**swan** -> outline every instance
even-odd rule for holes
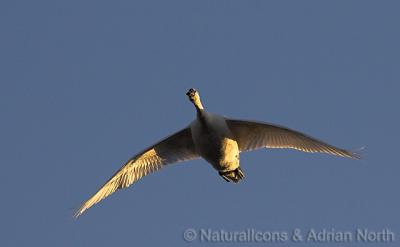
[[[130,159],[90,198],[77,210],[74,216],[78,218],[81,214],[94,205],[118,190],[129,186],[148,174],[158,170],[169,164],[201,158],[209,162],[225,181],[237,183],[244,178],[244,173],[240,166],[239,153],[262,148],[288,148],[313,153],[317,152],[355,159],[361,158],[357,153],[336,147],[304,134],[285,127],[267,123],[233,119],[210,113],[205,110],[200,99],[200,94],[192,87],[186,94],[196,109],[197,117],[188,126],[142,151]]]

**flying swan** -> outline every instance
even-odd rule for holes
[[[309,136],[285,127],[261,122],[231,119],[205,111],[200,99],[199,93],[194,89],[190,89],[186,94],[197,110],[197,117],[189,126],[177,132],[144,150],[133,157],[119,170],[89,199],[74,213],[76,218],[95,204],[120,189],[127,187],[148,174],[156,171],[169,164],[201,158],[209,162],[225,181],[237,183],[244,178],[244,174],[239,164],[239,153],[262,148],[289,148],[312,153],[316,152],[357,159],[361,158],[357,153],[338,148]]]

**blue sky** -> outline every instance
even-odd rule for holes
[[[1,199],[0,246],[161,246],[208,246],[198,241],[186,243],[181,236],[187,228],[239,231],[251,228],[260,231],[284,231],[332,228],[338,231],[353,231],[359,228],[366,228],[376,231],[388,228],[400,238],[399,212],[400,204],[398,193],[400,168],[397,155],[399,132],[400,30],[399,2],[393,1],[56,1],[1,1],[0,6],[0,127]],[[89,210],[77,221],[72,219],[73,211],[114,173],[132,155],[176,130],[185,127],[196,115],[185,94],[191,86],[200,91],[205,106],[209,111],[232,117],[273,122],[299,130],[338,146],[351,149],[366,146],[363,160],[359,161],[316,154],[312,155],[290,150],[261,150],[241,155],[241,164],[247,178],[239,184],[226,183],[205,161],[199,160],[170,166],[160,172],[146,177],[126,190],[117,193]],[[311,246],[304,243],[293,244],[289,241],[279,246]],[[381,246],[395,246],[399,243],[381,243]],[[340,246],[336,243],[324,243],[323,246]],[[236,246],[261,245],[249,243]],[[351,243],[360,247],[364,243]]]

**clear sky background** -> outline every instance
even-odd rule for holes
[[[399,189],[400,166],[398,156],[399,139],[400,43],[400,5],[397,1],[87,1],[0,1],[0,193],[0,246],[166,246],[206,246],[210,244],[195,241],[189,244],[181,237],[186,228],[240,231],[252,228],[261,231],[285,231],[333,228],[339,231],[353,231],[359,227],[378,231],[387,228],[396,233],[397,243],[385,243],[380,246],[398,246],[400,235],[399,210],[400,206]],[[75,209],[101,186],[128,159],[142,149],[188,124],[196,115],[185,94],[189,87],[198,88],[207,110],[232,117],[260,120],[284,125],[304,132],[338,146],[353,149],[365,146],[364,160],[358,161],[318,154],[310,154],[287,150],[261,150],[241,155],[241,163],[247,178],[238,184],[226,183],[207,162],[200,160],[170,166],[160,172],[148,176],[124,191],[118,192],[89,210],[77,221],[72,218]],[[311,246],[289,242],[279,246]],[[326,243],[322,246],[341,246],[336,243]]]

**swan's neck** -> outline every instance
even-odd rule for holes
[[[200,97],[195,97],[192,102],[193,102],[194,106],[195,106],[197,111],[198,111],[198,113],[202,111],[203,109],[204,111],[204,108],[201,102]]]

